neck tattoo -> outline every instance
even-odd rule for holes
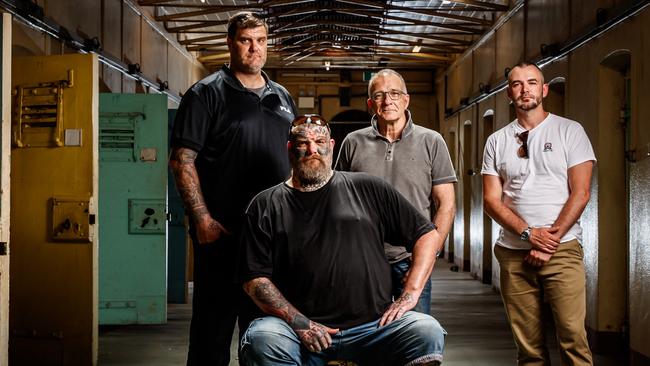
[[[321,182],[310,184],[302,185],[298,188],[297,189],[302,192],[312,192],[317,190],[323,187],[330,180],[333,175],[333,170],[330,170],[326,178]]]

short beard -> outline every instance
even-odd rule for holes
[[[541,98],[536,97],[533,101],[529,102],[526,103],[519,100],[515,103],[515,106],[519,109],[524,111],[528,111],[536,109],[541,103]]]
[[[314,186],[322,186],[329,178],[331,174],[331,167],[327,166],[327,161],[321,157],[317,156],[308,158],[306,160],[293,162],[293,176],[299,181],[301,186],[305,187]],[[318,160],[319,163],[317,167],[312,167],[310,160]]]

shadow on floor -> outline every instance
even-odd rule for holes
[[[448,332],[445,351],[444,366],[500,366],[515,365],[516,351],[507,322],[500,296],[492,290],[491,286],[475,280],[466,272],[454,272],[450,270],[451,265],[442,260],[437,262],[432,278],[433,284],[433,295],[432,308],[433,314]],[[99,334],[99,366],[105,366],[173,366],[185,365],[187,349],[189,324],[191,317],[191,306],[187,304],[170,304],[168,310],[168,323],[164,325],[146,326],[101,326]],[[553,365],[560,365],[556,342],[551,332],[548,337]],[[619,361],[594,355],[595,366],[619,366],[624,364]],[[237,334],[233,338],[230,366],[237,366],[236,353],[236,344]]]

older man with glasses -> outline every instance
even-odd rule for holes
[[[287,148],[293,172],[287,181],[262,192],[253,199],[246,211],[242,240],[241,273],[245,291],[268,316],[253,321],[241,340],[242,361],[249,366],[306,365],[320,366],[337,359],[345,359],[361,365],[437,365],[441,362],[444,343],[444,330],[432,316],[411,311],[430,274],[440,242],[435,226],[389,185],[378,178],[362,173],[336,172],[332,170],[333,141],[326,121],[319,116],[307,115],[294,120]],[[383,242],[400,242],[413,252],[413,263],[402,294],[393,302],[391,298],[390,267],[384,253]]]
[[[485,210],[502,228],[494,250],[500,265],[501,294],[518,350],[518,365],[546,365],[551,363],[545,343],[545,327],[542,308],[545,299],[549,302],[555,322],[563,365],[592,365],[592,356],[588,345],[584,323],[586,312],[585,277],[582,245],[582,230],[578,220],[590,198],[590,186],[595,155],[583,127],[577,122],[544,111],[542,101],[549,91],[540,68],[530,63],[521,63],[509,70],[507,94],[515,108],[517,119],[489,137],[485,147],[482,171]]]
[[[445,142],[440,133],[415,124],[408,109],[410,99],[403,77],[394,70],[385,69],[378,72],[369,80],[367,106],[375,113],[369,127],[351,133],[343,140],[336,166],[337,170],[346,171],[365,172],[383,179],[408,199],[423,215],[431,220],[437,227],[437,243],[441,248],[450,229],[455,213],[455,201],[454,184],[457,180]],[[411,253],[400,243],[391,244],[385,243],[385,252],[392,269],[393,295],[396,299],[403,291],[403,283],[411,264]],[[431,284],[428,280],[414,310],[431,315]]]

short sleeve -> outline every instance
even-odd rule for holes
[[[244,223],[240,241],[241,248],[240,255],[239,278],[242,283],[258,277],[272,277],[273,271],[272,237],[269,229],[270,227],[268,215],[263,215],[258,204],[254,200],[247,210],[244,217]]]
[[[186,93],[182,99],[174,121],[171,139],[171,146],[175,148],[182,147],[189,148],[198,152],[203,148],[211,123],[211,114],[199,94],[197,94],[193,87]]]
[[[339,171],[350,171],[351,144],[350,140],[349,135],[344,138],[340,148],[338,157],[335,165],[335,169]]]
[[[386,228],[384,241],[393,245],[404,245],[408,251],[412,251],[413,247],[418,239],[422,236],[436,228],[434,224],[420,213],[409,201],[396,190],[386,183],[377,178],[376,183],[379,187],[380,191],[380,198],[376,201],[381,203],[378,208],[381,213],[383,227]]]
[[[432,178],[432,184],[435,185],[456,182],[457,180],[456,175],[450,156],[449,151],[442,135],[436,134],[434,138],[433,153],[433,161],[431,174]]]
[[[486,142],[484,150],[482,167],[481,172],[482,175],[492,175],[497,176],[499,175],[496,166],[496,161],[495,157],[496,153],[496,135],[492,134]]]
[[[567,132],[567,139],[566,143],[567,149],[566,151],[567,155],[567,166],[570,168],[586,161],[596,161],[595,155],[592,146],[584,129],[580,124],[574,122]]]

